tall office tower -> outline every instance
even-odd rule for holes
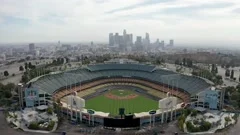
[[[119,49],[124,50],[125,50],[128,42],[127,34],[128,35],[125,29],[123,31],[123,44],[121,44],[121,48]]]
[[[169,46],[173,47],[174,45],[174,41],[175,40],[171,39],[169,45]]]
[[[164,40],[161,41],[161,46],[164,47],[165,45]]]
[[[133,34],[130,34],[130,43],[132,46],[133,42]]]
[[[123,36],[127,36],[125,35],[127,34],[125,29],[124,28],[123,35]]]
[[[136,39],[135,45],[137,50],[140,51],[144,50],[143,49],[142,42],[142,37],[141,36],[137,36]]]
[[[113,33],[109,33],[109,46],[114,46],[114,38]]]
[[[145,50],[149,50],[150,48],[150,42],[149,33],[146,33],[146,36],[144,40],[144,48]]]
[[[30,43],[29,46],[29,52],[33,52],[35,49],[35,44],[34,43]]]
[[[123,51],[125,50],[125,47],[124,36],[119,36],[119,49]]]
[[[130,34],[126,34],[125,39],[125,41],[126,47],[131,46]]]
[[[148,44],[150,44],[150,42],[149,33],[146,33],[146,37],[145,38]]]
[[[117,33],[115,33],[114,40],[114,44],[115,46],[119,46],[119,41],[120,43],[119,38],[119,34]]]

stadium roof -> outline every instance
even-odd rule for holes
[[[161,69],[156,69],[155,66],[150,65],[130,64],[101,64],[99,65],[89,65],[88,67],[74,70],[61,73],[46,75],[33,80],[32,81],[32,86],[37,88],[50,94],[59,89],[66,87],[66,85],[69,85],[81,82],[82,83],[95,79],[114,77],[131,77],[136,78],[143,79],[157,83],[169,85],[172,87],[179,88],[184,90],[190,94],[194,95],[212,86],[204,80],[198,77],[192,76],[188,76],[176,73],[172,71]]]

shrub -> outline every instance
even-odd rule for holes
[[[230,121],[232,120],[228,117],[225,117],[225,121],[229,122]]]
[[[200,125],[200,130],[203,131],[208,131],[211,127],[211,123],[204,121],[203,122],[201,126]]]
[[[39,128],[39,126],[37,122],[31,122],[28,127],[29,129],[38,130]]]
[[[195,110],[193,110],[191,116],[193,117],[197,116],[197,111]]]
[[[199,123],[198,120],[193,120],[193,124],[196,125]]]
[[[178,119],[178,126],[181,131],[183,131],[183,127],[186,117],[182,114]]]
[[[183,112],[184,115],[187,116],[191,113],[191,109],[184,109]]]
[[[187,121],[186,125],[187,129],[189,132],[193,132],[194,131],[194,127],[190,121]]]
[[[47,130],[51,131],[53,128],[55,124],[55,122],[54,121],[50,121],[48,126],[47,129]]]
[[[203,121],[201,126],[200,127],[196,127],[189,121],[186,123],[187,129],[189,132],[199,132],[208,131],[211,127],[211,123],[204,121]]]
[[[52,114],[53,113],[53,109],[50,107],[48,107],[47,112],[48,114]]]

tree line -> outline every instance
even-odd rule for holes
[[[193,61],[191,59],[187,58],[183,58],[182,60],[180,59],[175,60],[175,65],[179,65],[189,67],[193,67]]]

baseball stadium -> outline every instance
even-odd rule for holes
[[[124,64],[115,63],[113,64],[100,64],[90,65],[81,68],[63,72],[53,73],[35,78],[28,83],[29,84],[28,89],[37,89],[40,96],[39,101],[34,103],[40,105],[47,102],[50,103],[60,100],[62,106],[62,112],[72,119],[92,124],[101,124],[105,126],[120,127],[138,127],[142,125],[157,122],[165,122],[174,120],[179,113],[181,108],[191,101],[191,97],[202,91],[207,89],[212,86],[205,80],[198,77],[180,74],[166,69],[157,68],[156,66],[150,65],[123,63]],[[115,123],[127,123],[122,121],[122,115],[128,120],[128,125],[120,125]],[[132,124],[129,119],[134,120]]]

